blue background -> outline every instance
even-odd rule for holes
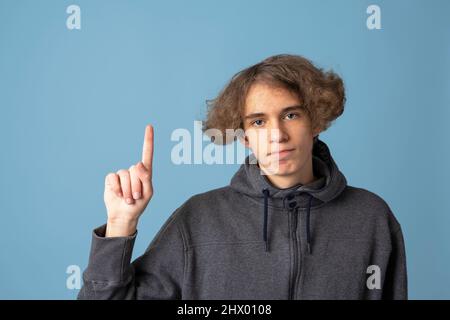
[[[141,254],[171,212],[192,195],[228,184],[239,165],[173,165],[169,156],[175,143],[169,138],[175,128],[186,128],[193,133],[193,121],[205,118],[205,99],[213,99],[234,73],[273,54],[290,53],[304,55],[320,67],[333,70],[342,76],[346,84],[347,100],[345,112],[321,137],[329,146],[338,165],[351,185],[371,190],[385,199],[402,225],[406,243],[410,299],[450,299],[450,253],[448,232],[450,221],[449,167],[450,37],[450,1],[366,1],[362,0],[340,1],[199,1],[34,1],[0,0],[0,198],[0,299],[74,299],[79,291],[66,289],[67,265],[79,265],[83,271],[87,263],[92,229],[106,221],[103,199],[104,176],[140,161],[145,124],[152,123],[155,128],[154,179],[155,195],[141,220],[133,258]],[[81,30],[68,30],[66,9],[71,3],[81,6]],[[380,5],[382,30],[368,30],[366,8],[371,4]]]

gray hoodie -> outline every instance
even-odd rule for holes
[[[160,229],[142,256],[131,262],[132,251],[137,233],[128,237],[104,238],[106,225],[94,229],[88,266],[83,274],[83,285],[77,299],[407,299],[407,276],[405,250],[401,228],[386,202],[377,195],[364,189],[350,186],[333,159],[326,144],[318,139],[313,148],[313,174],[320,178],[309,184],[280,189],[273,186],[254,162],[254,154],[249,155],[231,180],[229,185],[193,196],[176,209]]]

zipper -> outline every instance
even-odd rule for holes
[[[292,210],[293,226],[292,230],[291,231],[291,237],[293,241],[294,252],[293,253],[294,260],[293,273],[291,281],[290,300],[293,300],[295,296],[295,289],[297,281],[298,269],[298,250],[296,230],[297,230],[297,223],[298,217],[297,210]]]

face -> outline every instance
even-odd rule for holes
[[[261,83],[254,83],[251,88],[246,98],[243,120],[246,137],[243,143],[253,151],[263,172],[268,175],[285,176],[297,175],[306,168],[311,169],[313,139],[318,132],[312,130],[310,120],[306,113],[301,107],[301,102],[297,96],[286,89],[276,87]]]

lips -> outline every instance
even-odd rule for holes
[[[278,156],[280,158],[286,157],[290,155],[294,150],[295,149],[284,149],[282,150],[270,153],[271,156]]]

